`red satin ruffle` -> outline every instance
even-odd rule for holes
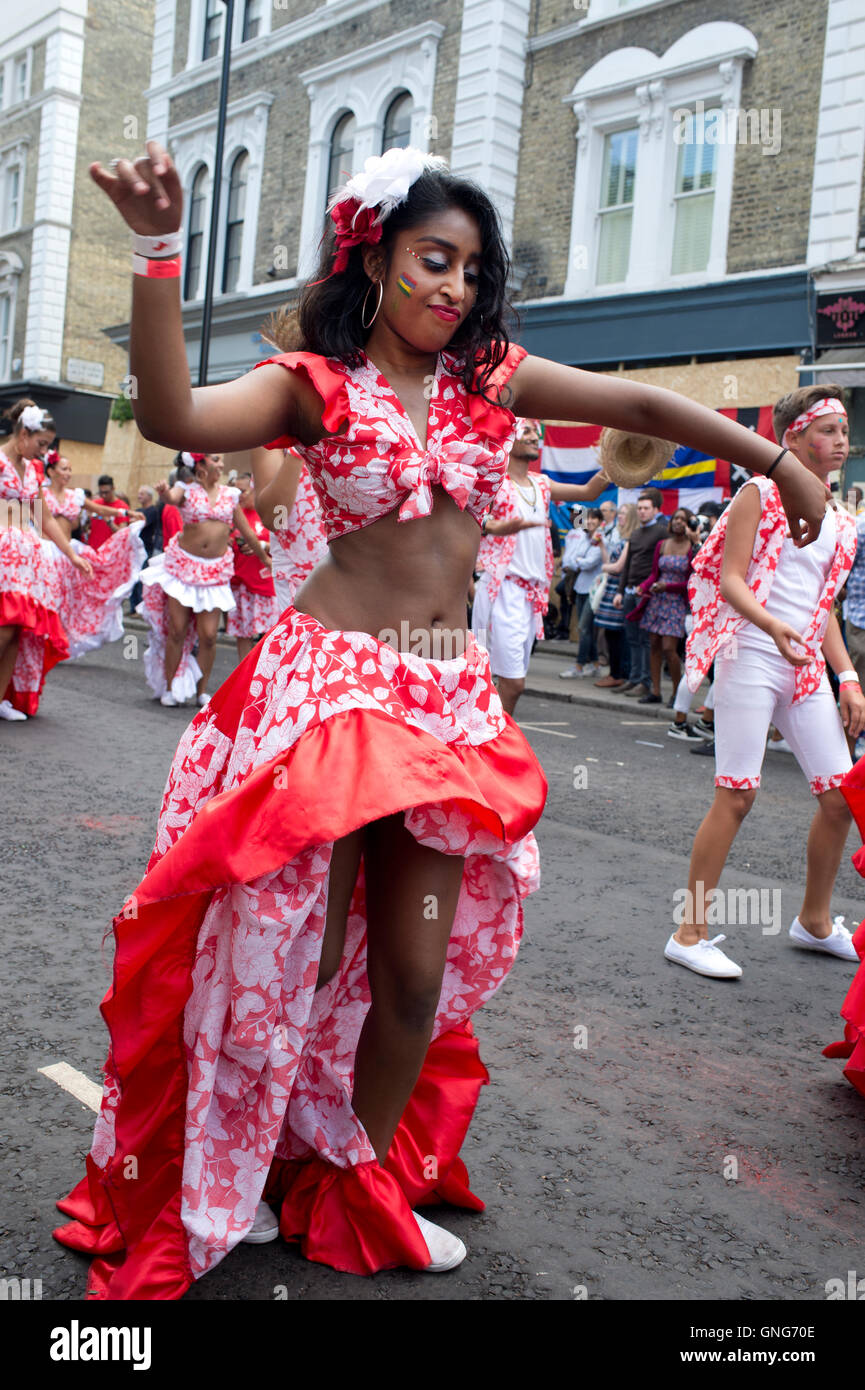
[[[0,592],[0,626],[19,627],[29,632],[32,637],[44,639],[42,677],[38,691],[16,691],[11,681],[0,698],[9,700],[13,707],[29,716],[36,713],[46,676],[54,666],[68,658],[69,652],[68,638],[57,613],[38,602],[29,595],[13,591]]]
[[[830,1044],[823,1051],[824,1056],[834,1058],[846,1058],[850,1061],[844,1069],[844,1075],[861,1094],[865,1095],[865,920],[852,937],[861,962],[841,1009],[841,1015],[845,1020],[845,1041]],[[865,758],[858,761],[846,776],[840,788],[849,806],[861,835],[865,838]],[[865,876],[865,843],[851,858],[859,873]]]
[[[412,807],[453,802],[506,845],[519,841],[538,821],[544,805],[547,781],[512,720],[496,738],[479,746],[444,745],[423,731],[375,711],[352,708],[304,732],[297,743],[203,806],[180,839],[152,866],[114,925],[116,944],[113,982],[100,1007],[111,1037],[111,1060],[121,1088],[114,1155],[102,1170],[88,1158],[87,1176],[59,1206],[74,1222],[53,1232],[64,1245],[96,1255],[88,1280],[88,1296],[109,1299],[174,1299],[193,1283],[180,1211],[187,1077],[183,1021],[201,924],[216,888],[257,879],[297,857],[307,847],[337,840],[361,826]],[[409,1210],[413,1204],[443,1200],[478,1211],[484,1205],[469,1189],[465,1169],[457,1155],[486,1075],[469,1026],[446,1033],[432,1044],[384,1169],[374,1163],[343,1171],[318,1159],[300,1165],[275,1162],[270,1173],[283,1195],[283,1234],[302,1240],[307,1257],[361,1274],[400,1264],[422,1269],[430,1260]],[[233,738],[247,699],[253,652],[210,702],[220,729]],[[128,1179],[123,1165],[130,1154],[137,1160],[137,1178]],[[286,787],[290,789],[293,815],[285,815]]]

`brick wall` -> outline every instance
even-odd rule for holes
[[[524,108],[515,229],[515,251],[529,272],[521,297],[557,296],[564,291],[576,155],[576,117],[563,101],[578,80],[598,59],[620,47],[644,47],[660,57],[678,37],[700,24],[720,20],[738,23],[751,30],[760,44],[757,59],[744,65],[741,106],[781,109],[781,147],[778,155],[764,155],[758,145],[738,145],[736,152],[727,264],[728,274],[804,262],[807,249],[810,193],[818,113],[826,13],[824,0],[816,6],[801,0],[724,0],[721,5],[700,0],[683,0],[592,29],[532,54]],[[579,17],[559,0],[540,0],[536,33],[546,32]]]
[[[111,343],[102,331],[106,327],[128,320],[131,301],[130,235],[123,220],[89,175],[89,165],[96,160],[106,165],[113,157],[134,158],[145,151],[146,105],[142,94],[147,84],[153,29],[153,0],[90,0],[87,19],[78,146],[76,162],[74,216],[70,255],[62,365],[64,377],[70,356],[104,364],[104,391],[115,396],[128,369],[126,353]],[[110,73],[129,73],[131,55],[140,55],[136,82],[110,80]]]

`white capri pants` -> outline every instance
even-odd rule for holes
[[[812,795],[819,795],[839,785],[852,764],[838,709],[826,673],[815,693],[793,705],[795,670],[782,656],[744,645],[739,640],[733,656],[718,655],[715,666],[715,716],[716,786],[737,789],[758,789],[769,727],[772,723],[786,739],[809,783]]]
[[[527,594],[520,585],[503,579],[494,603],[489,602],[487,577],[483,574],[476,583],[472,614],[472,632],[476,639],[489,653],[491,674],[508,679],[524,679],[527,674],[535,638],[535,613]]]

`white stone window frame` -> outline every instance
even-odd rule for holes
[[[23,218],[24,193],[26,184],[28,139],[23,138],[10,145],[0,149],[0,236],[11,235],[22,226]],[[7,172],[16,166],[20,169],[18,214],[16,222],[7,224],[6,181]]]
[[[224,20],[222,26],[218,53],[209,59],[203,59],[204,30],[207,7],[207,0],[190,0],[189,15],[189,34],[186,69],[196,67],[205,62],[221,61],[224,41]],[[247,40],[245,45],[242,39],[244,7],[244,0],[235,0],[232,35],[232,52],[262,40],[272,32],[272,22],[273,0],[267,0],[262,8],[262,27],[254,39]]]
[[[0,109],[6,111],[16,106],[23,106],[31,97],[33,51],[32,46],[23,51],[19,51],[4,59],[0,59],[0,68],[3,74],[2,95],[0,99]],[[17,70],[22,60],[26,62],[26,79],[25,96],[18,96]]]
[[[758,43],[752,32],[737,24],[721,21],[698,26],[679,38],[661,58],[644,49],[624,48],[606,55],[582,76],[567,99],[578,119],[577,154],[568,267],[564,293],[567,298],[590,298],[707,283],[724,277],[736,146],[725,140],[718,142],[710,256],[705,270],[673,275],[671,269],[675,212],[675,183],[679,146],[674,139],[674,113],[702,100],[706,109],[718,105],[726,114],[740,108],[743,62],[757,55]],[[599,207],[605,135],[636,125],[639,131],[630,256],[626,280],[613,285],[595,283],[600,227]]]
[[[274,94],[258,91],[229,104],[226,115],[218,230],[215,253],[214,286],[214,301],[242,294],[252,288],[254,264],[269,110],[275,99]],[[206,271],[206,262],[211,232],[213,179],[216,161],[216,111],[211,111],[171,127],[168,132],[168,145],[178,171],[183,189],[188,195],[193,177],[202,163],[208,171],[202,266],[198,299],[203,296]],[[249,165],[240,268],[237,287],[224,295],[219,288],[225,249],[230,174],[234,160],[242,150],[249,154]]]
[[[23,261],[16,253],[0,249],[0,299],[9,298],[9,321],[10,329],[7,362],[0,361],[0,381],[11,381],[15,342],[15,327],[19,281],[24,268]]]
[[[297,272],[301,279],[313,274],[324,223],[332,134],[340,118],[350,111],[357,121],[352,174],[361,170],[367,157],[380,154],[386,112],[393,98],[401,91],[410,93],[413,103],[410,144],[426,153],[429,146],[437,50],[446,26],[429,20],[349,54],[298,74],[307,89],[310,109],[306,175]]]

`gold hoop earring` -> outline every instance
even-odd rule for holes
[[[368,288],[362,305],[361,314],[361,322],[364,329],[371,327],[381,306],[383,298],[383,281],[373,281]],[[366,310],[369,293],[376,284],[379,290],[378,302],[375,310],[368,323],[364,318]]]

